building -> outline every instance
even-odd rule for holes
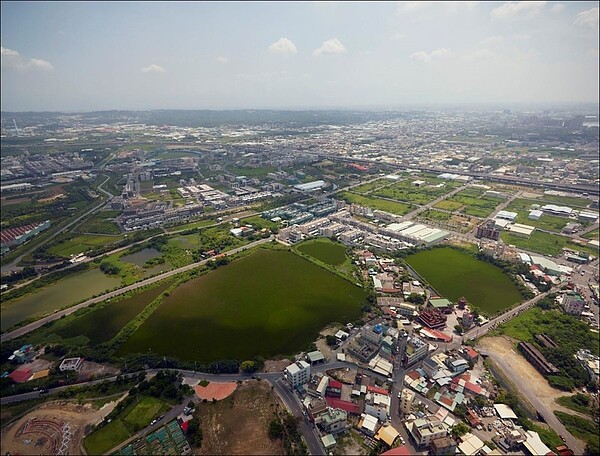
[[[32,344],[27,344],[16,350],[15,350],[8,360],[13,360],[20,364],[23,364],[31,361],[37,352],[33,348]]]
[[[373,326],[366,324],[360,329],[361,339],[362,339],[379,346],[383,338],[383,334],[384,330],[382,324],[377,324]]]
[[[375,392],[366,394],[365,403],[365,412],[373,416],[377,417],[378,420],[383,423],[388,419],[390,415],[390,411],[391,399],[389,395],[374,393]]]
[[[428,350],[428,344],[416,337],[412,337],[407,340],[404,350],[402,358],[403,366],[408,367],[423,359],[427,356]]]
[[[314,181],[306,183],[294,185],[294,189],[304,192],[311,192],[319,190],[325,187],[326,185],[325,181],[321,180],[316,180],[318,181]]]
[[[496,225],[495,221],[489,220],[482,224],[477,227],[476,238],[486,238],[498,241],[500,236],[500,230]]]
[[[537,210],[531,210],[528,216],[529,219],[532,220],[539,220],[542,215],[543,215],[543,211],[539,210],[535,209]]]
[[[577,316],[581,316],[581,315],[585,308],[586,303],[582,296],[573,292],[569,292],[564,295],[562,303],[565,313]]]
[[[303,361],[298,361],[285,368],[284,373],[286,378],[292,387],[298,387],[304,384],[308,383],[310,376],[310,366],[307,362]]]
[[[523,355],[541,374],[546,376],[556,374],[560,371],[545,358],[543,354],[533,345],[527,342],[519,342],[518,347],[519,350]]]
[[[535,227],[528,225],[521,224],[517,223],[506,225],[505,230],[513,234],[519,235],[521,236],[528,237],[535,231]]]
[[[60,372],[69,371],[79,371],[83,363],[84,359],[79,357],[75,358],[67,358],[63,360],[59,367]]]
[[[319,352],[318,350],[307,353],[307,359],[310,364],[321,363],[325,361],[325,357],[324,356],[320,351]]]
[[[431,298],[429,301],[429,305],[434,308],[445,314],[451,314],[453,310],[453,303],[447,299],[443,298]]]
[[[568,217],[572,214],[573,210],[572,208],[564,206],[559,206],[551,204],[549,204],[541,207],[542,212],[547,212],[554,215]]]
[[[440,420],[434,420],[430,421],[423,419],[417,419],[408,425],[410,434],[413,438],[419,450],[422,450],[430,446],[432,440],[447,436],[447,432],[446,428]]]
[[[431,453],[435,455],[452,455],[456,454],[457,445],[455,440],[447,436],[431,440]]]
[[[427,308],[420,312],[418,317],[418,321],[429,328],[436,329],[442,329],[446,326],[446,322],[447,318],[443,313],[438,310],[434,308]]]
[[[573,234],[578,231],[578,230],[580,226],[578,223],[568,223],[562,230],[563,233],[568,234]]]
[[[514,221],[518,215],[518,213],[501,210],[496,214],[495,218],[500,219],[507,220],[510,222],[514,222]]]
[[[358,426],[361,431],[369,436],[373,437],[376,433],[379,427],[377,418],[368,414],[362,414],[361,419],[358,424]]]
[[[348,427],[347,418],[347,412],[340,409],[335,409],[328,407],[325,412],[322,413],[315,418],[315,423],[324,433],[335,434],[342,432]]]
[[[403,389],[400,395],[399,409],[401,414],[407,416],[411,413],[411,409],[412,405],[415,395],[416,394],[407,388],[403,388]]]

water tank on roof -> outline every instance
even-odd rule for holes
[[[383,331],[383,326],[380,324],[376,324],[373,329],[373,331],[377,333],[377,334],[381,334]]]

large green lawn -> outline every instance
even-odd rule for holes
[[[498,267],[476,259],[469,255],[448,247],[427,250],[417,253],[406,258],[407,263],[414,269],[440,293],[455,303],[459,297],[465,296],[469,302],[481,310],[491,314],[506,308],[520,301],[521,297],[519,292],[511,280]]]
[[[335,266],[343,264],[347,258],[345,253],[346,249],[343,245],[333,242],[326,238],[320,238],[318,239],[308,240],[296,246],[299,251],[311,256],[327,264]]]
[[[398,215],[404,215],[411,211],[412,207],[408,204],[383,199],[379,198],[369,197],[350,192],[342,192],[336,195],[337,197],[342,199],[349,203],[353,203],[373,209],[392,213]]]
[[[250,359],[256,356],[288,355],[304,349],[315,339],[322,328],[332,321],[347,322],[359,318],[366,295],[365,291],[289,251],[259,250],[217,270],[179,286],[120,348],[116,354],[152,352],[187,360],[208,361],[223,359]]]
[[[132,319],[138,315],[144,308],[164,291],[172,282],[168,280],[157,286],[147,289],[132,296],[109,303],[101,307],[92,310],[79,317],[75,318],[55,332],[64,338],[70,338],[83,335],[89,338],[92,345],[96,345],[110,340]]]
[[[125,414],[122,419],[125,424],[132,433],[136,432],[149,424],[153,418],[157,417],[160,413],[168,408],[167,404],[163,400],[153,397],[144,397],[142,396]]]
[[[129,438],[130,434],[123,422],[119,419],[116,419],[103,427],[84,438],[83,444],[88,454],[99,455],[103,454]]]
[[[70,258],[70,255],[82,253],[108,244],[115,243],[123,239],[123,236],[91,235],[86,234],[84,235],[80,235],[55,245],[48,249],[52,254],[66,258]]]
[[[519,248],[533,252],[539,253],[544,255],[553,256],[560,254],[563,248],[567,248],[578,251],[586,252],[597,256],[597,249],[589,247],[581,246],[570,241],[568,237],[556,234],[552,234],[538,231],[534,231],[529,238],[505,232],[501,232],[501,239],[507,244],[512,244]]]

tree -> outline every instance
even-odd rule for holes
[[[406,299],[407,301],[415,304],[420,305],[424,304],[425,300],[425,296],[415,293],[411,293]]]
[[[469,426],[464,423],[460,422],[459,422],[452,427],[451,431],[451,435],[456,438],[461,436],[465,434],[470,430]]]
[[[337,344],[337,340],[335,336],[331,335],[327,335],[326,337],[326,341],[328,346],[333,346]]]
[[[252,373],[257,371],[257,366],[255,362],[256,361],[252,361],[248,360],[247,361],[243,361],[241,364],[241,368],[242,372],[247,373]]]
[[[278,418],[279,417],[275,417],[270,421],[269,425],[268,434],[271,439],[279,439],[283,437],[283,427],[281,423]]]

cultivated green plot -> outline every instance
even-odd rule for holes
[[[462,211],[464,214],[483,218],[487,217],[494,212],[495,208],[502,203],[502,200],[495,198],[483,196],[483,191],[472,189],[468,189],[460,191],[460,192],[444,201],[444,203],[448,203],[453,202],[465,207]],[[436,207],[441,207],[436,205]]]
[[[464,204],[456,201],[452,201],[444,200],[437,203],[432,207],[436,208],[450,211],[454,211],[464,206]]]
[[[353,203],[372,208],[373,209],[380,210],[399,215],[404,215],[411,211],[412,207],[410,205],[378,198],[368,197],[349,192],[342,192],[336,195],[337,197],[342,199],[349,203]]]
[[[33,317],[40,317],[45,313],[51,313],[62,308],[67,307],[92,296],[114,288],[120,284],[120,280],[115,278],[106,276],[99,269],[93,269],[80,274],[77,274],[42,288],[38,291],[26,295],[11,302],[2,305],[1,320],[1,327],[3,331],[18,323]]]
[[[145,290],[127,298],[114,301],[101,307],[94,309],[79,317],[75,317],[67,324],[54,332],[66,339],[81,336],[85,336],[90,339],[90,345],[96,345],[108,341],[114,337],[128,322],[139,314],[143,309],[166,289],[172,282],[166,281],[152,288]]]
[[[501,232],[501,239],[507,244],[515,245],[517,247],[529,251],[551,256],[555,256],[561,253],[563,248],[568,248],[576,251],[580,251],[596,255],[598,254],[598,250],[590,247],[581,246],[570,241],[568,237],[555,234],[546,233],[538,231],[534,231],[529,238],[524,237],[505,232]]]
[[[511,280],[498,267],[476,259],[469,255],[451,248],[437,248],[417,253],[406,258],[407,263],[413,268],[441,294],[454,302],[464,295],[470,303],[483,311],[492,314],[511,306],[521,300],[521,295]]]
[[[146,321],[117,351],[118,356],[128,353],[157,353],[182,359],[207,362],[222,359],[250,359],[258,355],[269,356],[294,353],[305,348],[315,339],[322,328],[332,321],[350,322],[359,317],[366,295],[365,291],[345,280],[288,251],[276,251],[260,249],[254,253],[208,274],[188,282],[175,289]]]
[[[343,264],[347,259],[345,252],[346,250],[345,246],[333,242],[326,238],[319,238],[321,239],[308,240],[296,246],[298,250],[315,258],[325,263],[335,266]]]
[[[82,253],[106,245],[120,241],[124,236],[90,235],[80,235],[53,246],[48,249],[49,252],[57,256],[68,258],[72,255]]]
[[[142,396],[126,413],[122,419],[126,426],[133,432],[141,429],[150,424],[153,418],[157,417],[160,413],[168,408],[167,404],[160,399],[153,397],[144,397]]]
[[[103,427],[84,438],[83,444],[88,454],[93,454],[98,455],[103,454],[127,439],[130,435],[130,434],[124,423],[119,418],[109,423]]]
[[[461,184],[434,178],[421,179],[417,177],[409,180],[404,180],[371,193],[375,196],[383,197],[405,202],[421,205],[426,204],[450,192]],[[413,184],[413,180],[426,180],[426,183],[418,187]]]

